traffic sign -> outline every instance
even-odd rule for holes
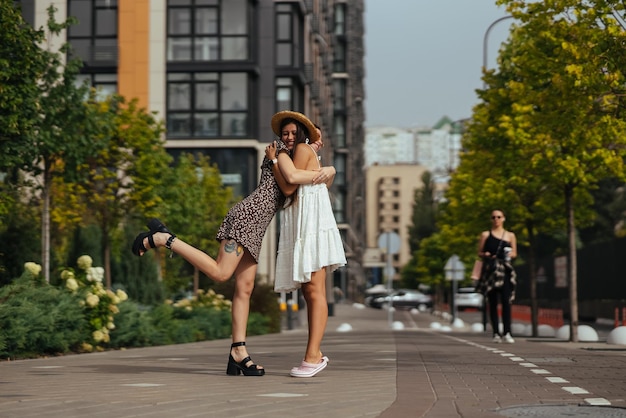
[[[396,254],[399,252],[401,244],[401,240],[399,235],[394,232],[385,232],[380,235],[378,239],[378,246],[381,250],[383,252],[391,255]]]
[[[465,269],[464,263],[461,262],[458,255],[454,254],[447,261],[444,268],[445,276],[446,280],[459,281],[464,279]]]

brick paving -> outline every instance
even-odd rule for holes
[[[474,333],[466,329],[445,332],[431,330],[430,323],[441,320],[430,314],[415,314],[405,311],[394,312],[392,325],[386,311],[335,304],[335,315],[330,318],[323,348],[330,361],[329,366],[315,378],[299,379],[288,377],[289,369],[301,361],[306,341],[305,326],[271,335],[249,337],[248,347],[253,359],[268,369],[264,377],[227,376],[225,372],[230,341],[225,340],[6,362],[0,362],[0,417],[270,417],[427,417],[432,418],[517,416],[515,406],[538,411],[539,407],[564,406],[583,412],[604,406],[607,416],[626,416],[626,347],[598,343],[569,343],[547,338],[539,339],[516,337],[516,344],[491,344],[488,333]],[[523,415],[528,416],[566,416],[562,415]],[[400,322],[405,329],[395,329]]]

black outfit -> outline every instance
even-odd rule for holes
[[[502,306],[503,336],[511,332],[511,303],[514,298],[515,284],[515,278],[513,269],[509,261],[505,261],[505,247],[511,247],[511,243],[493,236],[490,230],[489,236],[484,243],[482,251],[495,254],[495,258],[502,261],[505,266],[503,279],[502,283],[494,286],[489,285],[486,289],[486,295],[491,323],[494,335],[499,334],[498,301]],[[482,275],[491,275],[496,264],[492,258],[488,257],[484,259],[483,271]]]

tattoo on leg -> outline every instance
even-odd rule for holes
[[[229,240],[224,246],[224,251],[227,253],[231,253],[235,252],[236,256],[240,256],[242,255],[244,251],[244,247],[239,244],[235,241],[233,240]]]

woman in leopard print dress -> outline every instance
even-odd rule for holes
[[[256,275],[261,244],[266,230],[274,215],[284,204],[285,196],[281,189],[285,189],[289,186],[282,176],[275,177],[272,172],[273,161],[264,158],[261,167],[261,176],[258,187],[248,196],[231,208],[224,220],[216,236],[220,243],[220,249],[216,259],[178,238],[158,220],[152,220],[148,225],[150,231],[138,235],[133,246],[133,252],[137,255],[141,255],[151,248],[166,247],[183,258],[215,281],[223,282],[235,275],[235,288],[232,307],[232,344],[227,369],[229,375],[263,376],[265,371],[262,367],[253,363],[247,352],[245,344],[250,301]],[[293,181],[299,184],[311,184],[319,177],[334,171],[333,167],[325,167],[317,172],[302,170]],[[282,150],[291,150],[284,142],[277,140],[277,146]],[[315,130],[312,135],[318,135]]]

